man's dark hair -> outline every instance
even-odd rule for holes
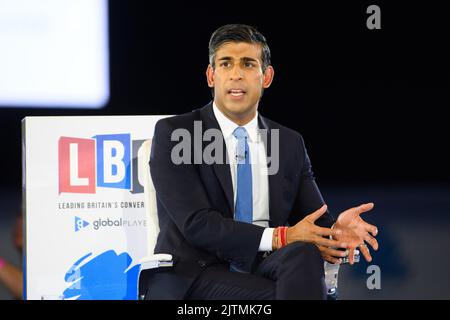
[[[229,42],[243,42],[261,45],[262,49],[262,53],[261,57],[262,63],[262,69],[263,73],[270,64],[270,50],[265,38],[262,34],[253,27],[248,25],[240,24],[229,24],[222,26],[215,31],[214,31],[210,39],[209,46],[209,61],[212,67],[215,68],[215,56],[217,51],[224,43]]]

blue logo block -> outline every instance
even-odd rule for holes
[[[108,135],[97,135],[93,137],[97,142],[97,183],[98,187],[118,188],[121,189],[131,190],[131,134],[110,134]]]

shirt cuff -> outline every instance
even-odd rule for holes
[[[272,243],[274,228],[265,228],[265,229],[262,235],[259,248],[258,251],[261,252],[272,251]]]

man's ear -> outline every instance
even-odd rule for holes
[[[263,85],[261,86],[265,89],[269,87],[270,87],[271,84],[273,80],[274,76],[274,69],[273,67],[269,65],[266,69],[264,73]]]
[[[213,67],[209,64],[206,71],[207,82],[209,87],[212,88],[214,87],[214,71]]]

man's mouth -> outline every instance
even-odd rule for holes
[[[235,97],[239,97],[244,95],[246,92],[244,90],[240,89],[231,89],[227,92],[230,94]]]

